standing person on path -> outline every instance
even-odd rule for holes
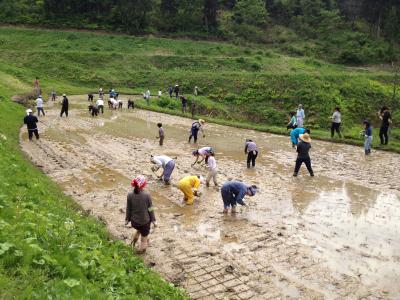
[[[302,105],[301,103],[298,107],[296,114],[297,120],[297,126],[299,127],[303,127],[305,117],[305,113]]]
[[[32,114],[32,110],[31,109],[27,109],[29,110],[26,110],[27,116],[25,116],[24,120],[24,124],[28,125],[27,126],[28,131],[29,141],[32,141],[33,135],[34,133],[37,141],[38,139],[39,141],[39,135],[37,125],[38,121],[37,117]]]
[[[309,129],[301,128],[295,128],[290,132],[290,136],[292,144],[292,147],[295,148],[295,147],[298,143],[299,136],[302,134],[306,133],[310,134],[310,130]]]
[[[363,134],[365,139],[364,143],[365,155],[369,155],[371,154],[372,142],[373,138],[372,133],[372,126],[371,126],[369,121],[365,120],[363,123],[365,128],[364,129]]]
[[[199,196],[199,194],[198,190],[200,186],[204,179],[200,176],[187,176],[183,178],[178,182],[178,188],[181,190],[184,195],[184,202],[188,205],[192,205],[194,201],[194,196]]]
[[[192,136],[194,139],[194,143],[197,143],[198,136],[198,132],[201,131],[203,135],[203,139],[205,136],[204,132],[203,127],[205,123],[206,122],[202,119],[198,119],[200,120],[193,122],[190,130],[189,143],[191,142]]]
[[[40,114],[41,112],[45,117],[45,113],[43,107],[43,100],[41,95],[40,94],[36,100],[37,112],[39,118]]]
[[[63,94],[62,106],[60,114],[60,117],[62,117],[65,112],[66,117],[68,117],[69,101],[66,95],[67,94]]]
[[[216,162],[213,151],[209,156],[208,159],[208,166],[209,170],[208,174],[206,178],[206,186],[209,187],[209,184],[212,177],[215,186],[218,187],[217,178],[217,166]]]
[[[193,151],[192,154],[192,155],[196,157],[196,159],[194,163],[192,165],[193,167],[196,163],[200,164],[205,158],[205,163],[208,164],[208,159],[210,155],[214,153],[214,149],[211,147],[203,147],[201,148]],[[199,161],[198,162],[200,156],[203,158]]]
[[[163,172],[159,177],[158,175],[159,178],[164,180],[165,184],[170,184],[170,179],[173,171],[175,167],[175,161],[171,158],[167,156],[155,156],[151,155],[151,162],[157,165],[153,167],[150,169],[154,172],[158,171],[161,168],[163,168]]]
[[[186,113],[187,111],[187,100],[184,96],[180,96],[182,108],[182,113]]]
[[[389,138],[388,135],[389,127],[392,122],[391,115],[391,114],[387,106],[383,106],[379,112],[378,115],[380,119],[382,121],[379,134],[380,140],[380,144],[383,145],[388,145]]]
[[[165,138],[165,134],[164,130],[162,126],[162,123],[158,123],[157,126],[159,128],[158,132],[159,134],[158,139],[159,137],[159,145],[162,146],[163,146],[164,138]]]
[[[145,253],[148,246],[148,236],[150,232],[151,224],[152,222],[155,228],[156,219],[154,213],[154,208],[152,204],[152,200],[150,194],[143,190],[147,184],[146,180],[143,176],[139,176],[132,180],[131,185],[134,189],[133,192],[128,193],[126,210],[125,225],[127,225],[130,221],[133,228],[136,229],[136,233],[134,234],[132,242],[132,246],[136,246],[135,245],[141,235],[141,242],[139,250],[136,252],[139,254]]]
[[[297,146],[297,151],[298,155],[296,161],[293,177],[297,177],[299,171],[302,164],[305,163],[306,166],[309,172],[312,177],[314,176],[314,173],[312,169],[310,156],[309,155],[309,151],[311,148],[311,139],[308,133],[307,133],[299,135],[300,141]]]
[[[236,207],[238,203],[243,206],[247,205],[243,202],[244,197],[247,195],[252,197],[256,194],[257,190],[257,186],[253,185],[250,186],[242,182],[233,180],[232,181],[228,181],[222,185],[221,190],[221,195],[223,200],[224,208],[223,213],[228,213],[230,207],[232,213],[236,213]]]
[[[254,169],[255,165],[255,161],[258,155],[258,149],[256,143],[254,143],[251,139],[247,139],[245,143],[245,148],[244,150],[247,155],[247,168],[250,168],[250,162],[252,166]]]
[[[51,100],[54,101],[55,101],[57,96],[55,91],[53,90],[52,89],[51,96]]]
[[[96,105],[99,111],[101,111],[102,114],[104,114],[104,103],[103,99],[99,98],[96,102]]]
[[[170,98],[172,98],[173,90],[172,86],[169,86],[168,91]]]
[[[178,99],[180,90],[179,85],[175,85],[174,90],[176,97],[176,99]]]
[[[292,129],[298,128],[297,127],[297,119],[295,115],[297,115],[294,112],[290,112],[289,115],[290,120],[288,124],[287,125],[287,130]]]
[[[335,137],[334,136],[334,132],[336,131],[340,139],[341,138],[342,138],[340,127],[341,127],[341,115],[340,108],[338,107],[336,107],[332,116],[331,117],[332,121],[331,128],[331,138]]]

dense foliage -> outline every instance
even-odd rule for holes
[[[247,41],[276,44],[289,53],[299,55],[312,55],[338,62],[356,64],[396,60],[396,55],[400,38],[400,1],[394,0],[239,0],[95,0],[88,1],[71,0],[1,0],[0,5],[0,22],[15,24],[28,24],[78,28],[114,30],[129,33],[154,33],[174,35],[187,35],[199,37],[217,37],[233,40],[238,42]]]

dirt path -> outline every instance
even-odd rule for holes
[[[400,216],[400,155],[375,151],[371,157],[365,159],[362,148],[321,142],[313,143],[312,155],[316,178],[309,178],[305,171],[297,178],[291,178],[296,153],[290,147],[289,138],[210,124],[206,126],[207,139],[200,139],[199,146],[210,145],[216,148],[220,183],[233,178],[257,185],[262,189],[254,198],[247,200],[248,208],[241,208],[236,216],[223,216],[219,191],[213,187],[202,189],[203,193],[193,206],[186,207],[181,204],[181,195],[175,186],[164,187],[150,171],[149,154],[164,154],[178,157],[173,182],[188,174],[206,174],[206,169],[198,166],[191,168],[193,144],[186,143],[191,120],[142,110],[107,112],[98,118],[91,118],[83,108],[86,104],[83,97],[71,97],[73,108],[68,119],[58,117],[59,109],[49,109],[40,126],[42,138],[39,142],[28,142],[25,127],[21,131],[21,147],[37,166],[57,182],[87,210],[104,220],[113,234],[129,242],[132,230],[124,226],[126,195],[130,189],[129,182],[136,174],[145,174],[150,180],[148,188],[153,197],[159,226],[151,237],[151,245],[144,259],[167,279],[187,289],[193,299],[224,298],[233,299],[308,298],[400,298],[400,240],[399,236]],[[261,155],[256,169],[247,170],[243,155],[244,139],[250,137],[259,143]],[[164,148],[158,147],[156,122],[162,122],[167,133]]]

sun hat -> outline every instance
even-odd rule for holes
[[[61,96],[66,97],[66,94],[65,93]]]
[[[201,119],[199,119],[199,123],[204,124],[205,122],[205,120]]]
[[[39,94],[38,98],[42,98],[41,94],[40,96]]]
[[[248,188],[251,194],[251,196],[254,196],[257,192],[258,189],[256,185],[253,185]]]
[[[147,182],[145,178],[146,177],[139,175],[141,176],[138,176],[131,181],[131,186],[134,187],[138,187],[139,189],[143,189],[147,184]]]
[[[32,113],[32,109],[27,109],[26,112],[27,114]]]
[[[309,134],[307,133],[303,134],[302,134],[298,137],[303,141],[309,143],[311,142],[311,139]]]

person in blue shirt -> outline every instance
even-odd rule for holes
[[[365,138],[364,146],[365,150],[365,155],[367,155],[371,154],[372,138],[372,126],[371,126],[369,121],[367,120],[366,119],[363,123],[365,127],[365,129],[363,133]]]
[[[232,180],[234,181],[229,181],[223,184],[221,188],[221,195],[223,200],[224,206],[224,213],[227,213],[229,208],[231,207],[231,212],[236,214],[236,205],[239,204],[244,206],[247,205],[243,202],[243,198],[247,195],[250,196],[254,196],[257,191],[257,186],[253,185],[250,186],[242,182]]]
[[[298,128],[293,129],[290,133],[291,143],[292,141],[292,147],[295,148],[295,147],[298,143],[299,136],[302,134],[306,133],[310,134],[310,130],[305,128],[298,127]]]

